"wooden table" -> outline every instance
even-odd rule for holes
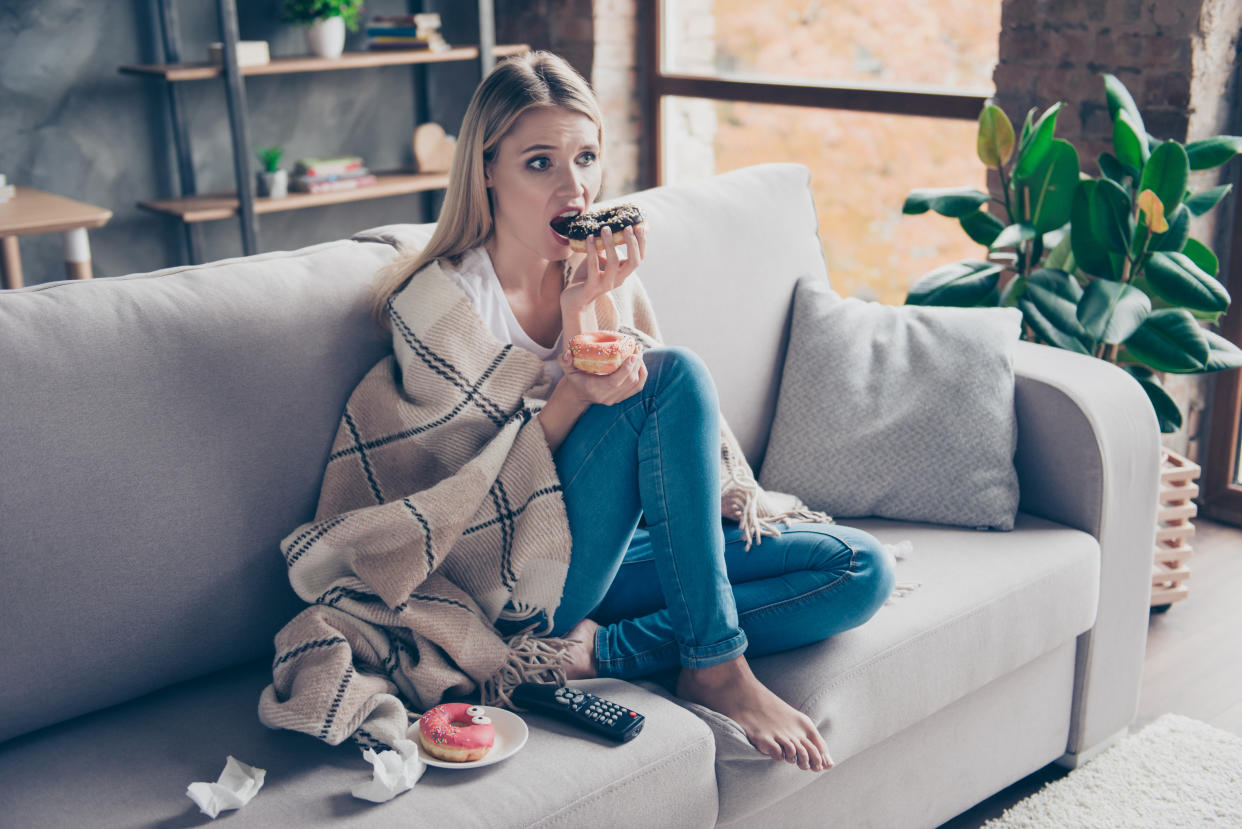
[[[23,286],[23,279],[18,240],[21,236],[60,232],[64,233],[65,260],[66,275],[72,279],[88,279],[92,277],[91,260],[87,228],[102,227],[113,217],[110,210],[19,185],[13,198],[0,204],[0,242],[2,246],[0,257],[0,288],[18,288]]]

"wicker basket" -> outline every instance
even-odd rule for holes
[[[1172,603],[1185,599],[1189,591],[1188,582],[1190,575],[1189,559],[1192,551],[1189,541],[1195,530],[1189,519],[1197,515],[1197,507],[1193,500],[1198,493],[1197,480],[1200,474],[1200,467],[1186,458],[1166,449],[1162,453],[1161,476],[1150,605],[1158,610],[1166,610]]]

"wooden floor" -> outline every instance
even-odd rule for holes
[[[1132,731],[1138,730],[1164,713],[1175,713],[1191,717],[1242,736],[1242,529],[1195,518],[1189,597],[1162,613],[1152,615],[1149,622],[1147,651],[1139,707]],[[977,827],[1069,771],[1054,764],[1028,777],[941,826],[940,829],[970,829]]]

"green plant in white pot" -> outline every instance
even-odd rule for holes
[[[343,52],[346,26],[352,31],[358,30],[358,20],[363,4],[362,0],[282,0],[282,19],[286,22],[305,24],[308,47],[316,56],[337,59]]]
[[[257,175],[258,195],[273,198],[282,198],[287,195],[288,171],[280,168],[280,161],[284,152],[280,146],[259,147],[257,152],[262,168]]]
[[[1229,306],[1230,296],[1217,277],[1219,262],[1207,244],[1189,235],[1190,219],[1214,208],[1231,188],[1226,185],[1191,193],[1188,188],[1189,171],[1215,168],[1242,152],[1242,137],[1219,136],[1186,144],[1150,137],[1130,93],[1115,76],[1104,75],[1105,94],[1113,125],[1113,152],[1099,155],[1100,178],[1081,174],[1076,147],[1054,135],[1060,102],[1038,116],[1032,108],[1018,136],[1003,111],[991,104],[981,112],[977,137],[978,158],[1000,178],[999,198],[972,188],[919,189],[909,193],[902,212],[915,215],[930,210],[958,220],[966,234],[987,248],[986,260],[967,260],[938,268],[920,278],[908,293],[906,304],[968,306],[1017,306],[1024,313],[1024,338],[1114,362],[1132,374],[1148,394],[1163,432],[1174,432],[1182,425],[1182,413],[1161,382],[1162,373],[1196,374],[1242,367],[1242,351],[1202,323],[1214,324]],[[995,205],[1002,219],[986,209]]]

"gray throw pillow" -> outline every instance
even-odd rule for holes
[[[1003,530],[1012,530],[1018,503],[1018,482],[1013,460],[1016,444],[1013,361],[1022,319],[1017,309],[889,306],[837,296],[822,279],[804,277],[796,286],[791,334],[772,431],[760,476],[763,487],[797,494],[811,507],[837,517],[871,516]]]

